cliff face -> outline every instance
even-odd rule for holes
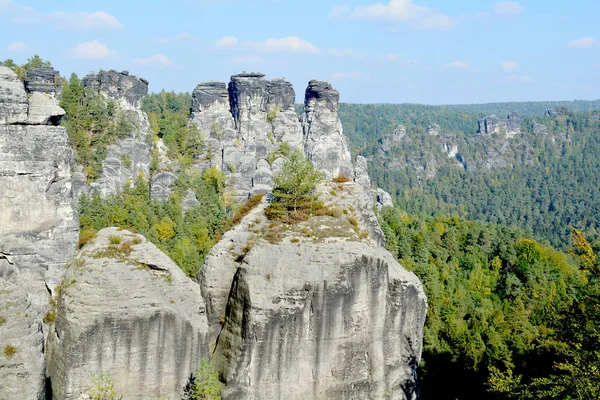
[[[127,182],[133,182],[142,173],[147,179],[149,175],[151,144],[151,139],[149,135],[149,124],[147,115],[141,111],[142,100],[148,91],[148,82],[141,78],[130,75],[128,71],[117,72],[113,70],[89,74],[82,79],[83,86],[116,103],[117,111],[134,127],[130,137],[109,146],[106,157],[102,164],[102,174],[98,180],[90,185],[91,191],[98,191],[103,198],[123,188]],[[124,158],[131,162],[123,163]]]
[[[92,374],[103,372],[112,375],[117,392],[125,398],[154,399],[162,397],[178,400],[190,376],[195,371],[202,356],[207,354],[206,332],[207,327],[204,303],[200,294],[199,286],[187,278],[177,265],[142,236],[111,228],[103,230],[75,256],[67,268],[58,302],[55,322],[48,339],[48,375],[51,380],[53,395],[56,399],[80,399],[92,386]]]
[[[275,241],[270,234],[272,227],[263,215],[264,203],[251,213],[213,248],[200,274],[202,292],[207,300],[207,308],[212,340],[217,335],[213,360],[226,383],[225,398],[232,399],[376,398],[407,399],[416,398],[416,368],[420,360],[422,333],[426,310],[426,300],[420,283],[416,277],[402,268],[389,253],[378,245],[377,238],[367,233],[371,224],[366,207],[359,199],[364,190],[358,183],[349,182],[344,184],[327,184],[320,188],[320,197],[329,207],[339,210],[340,216],[311,217],[308,221],[285,227]],[[329,193],[336,190],[336,197]]]
[[[0,211],[0,285],[7,290],[0,290],[0,304],[6,304],[6,311],[0,311],[10,323],[0,325],[0,337],[3,344],[5,338],[17,349],[12,359],[0,359],[0,378],[1,382],[21,382],[25,376],[28,381],[26,394],[7,383],[7,399],[36,398],[43,395],[44,389],[43,381],[44,369],[41,340],[42,336],[41,320],[48,307],[49,293],[54,291],[64,272],[64,265],[73,253],[78,235],[78,220],[73,204],[71,185],[71,150],[65,129],[54,125],[64,113],[56,103],[53,90],[39,92],[40,86],[28,81],[29,92],[25,91],[25,86],[10,69],[0,66]]]

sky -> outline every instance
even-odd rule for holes
[[[522,0],[518,1],[448,0],[121,0],[86,1],[0,0],[0,59],[11,58],[20,64],[35,53],[48,60],[66,77],[74,72],[81,76],[100,69],[127,70],[150,81],[150,91],[169,90],[191,92],[198,83],[211,80],[228,81],[231,75],[244,71],[263,72],[269,79],[283,77],[293,83],[298,101],[302,100],[308,81],[312,79],[328,80],[339,91],[342,103],[400,103],[455,104],[515,101],[600,99],[600,0]]]

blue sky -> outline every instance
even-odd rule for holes
[[[49,61],[65,76],[74,71],[80,76],[97,69],[127,70],[150,81],[151,90],[191,91],[200,82],[210,80],[228,81],[230,75],[244,71],[262,71],[270,78],[283,77],[293,82],[299,101],[310,78],[330,81],[340,92],[342,101],[360,103],[411,103],[445,104],[509,101],[600,99],[600,34],[597,21],[600,10],[600,0],[523,0],[519,1],[451,0],[202,0],[115,0],[91,1],[0,0],[0,59],[11,58],[20,63],[36,52]]]

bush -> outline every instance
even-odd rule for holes
[[[331,180],[336,183],[343,183],[351,181],[347,174],[343,173],[341,173],[336,177]]]
[[[56,319],[56,313],[53,311],[48,311],[44,317],[43,319],[43,323],[45,324],[49,324],[55,321]]]
[[[243,218],[255,207],[259,204],[264,196],[264,194],[258,194],[249,198],[240,208],[235,214],[228,227],[226,228],[230,229],[234,226],[240,223]]]
[[[17,350],[14,346],[10,345],[6,345],[4,349],[4,354],[6,357],[10,357],[16,353],[17,351]]]
[[[0,315],[0,326],[4,324],[5,322],[6,324],[6,319],[5,317]]]
[[[89,389],[87,396],[87,400],[119,400],[123,398],[118,395],[114,387],[114,382],[110,374],[106,373],[100,373],[98,374],[92,373],[91,379],[92,381],[93,387]]]
[[[272,123],[276,118],[280,110],[279,108],[276,108],[271,111],[267,113],[267,122]]]
[[[109,238],[110,245],[111,244],[117,245],[121,243],[121,237],[117,235],[111,235]]]
[[[221,395],[220,395],[223,385],[219,380],[218,375],[214,370],[207,359],[203,358],[196,372],[192,378],[190,383],[186,389],[186,394],[189,400],[221,400]]]
[[[93,229],[86,229],[81,231],[79,240],[78,244],[78,248],[81,248],[91,240],[97,235],[97,230]]]

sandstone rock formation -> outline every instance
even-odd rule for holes
[[[352,176],[353,169],[351,162],[348,139],[343,133],[342,125],[338,117],[339,103],[339,94],[328,82],[313,80],[308,85],[305,96],[304,113],[301,118],[304,135],[304,150],[307,157],[320,169],[326,172],[328,178],[333,178],[341,174]]]
[[[62,116],[66,113],[64,110],[58,106],[57,94],[60,93],[60,74],[51,67],[40,67],[27,72],[27,78],[25,82],[26,89],[29,94],[29,106],[28,117],[26,123],[36,125],[58,125]]]
[[[426,131],[429,135],[436,136],[440,134],[441,132],[441,128],[439,125],[434,123],[434,124],[429,125],[426,129]]]
[[[371,235],[363,235],[370,223],[360,213],[356,195],[364,189],[357,183],[350,182],[340,185],[337,196],[329,195],[332,186],[321,187],[321,197],[329,206],[340,210],[340,217],[315,217],[284,230],[276,240],[269,236],[270,227],[262,213],[265,202],[249,214],[213,248],[200,274],[201,289],[207,301],[207,310],[213,338],[218,333],[213,361],[227,384],[224,397],[230,399],[276,399],[336,398],[359,399],[372,398],[415,399],[415,370],[420,359],[422,332],[426,309],[426,300],[420,283],[416,277],[402,268],[387,251],[380,247]],[[218,320],[223,319],[222,329]]]
[[[381,140],[381,145],[379,151],[384,154],[388,152],[393,148],[396,148],[400,146],[402,142],[402,138],[406,135],[406,127],[403,125],[399,125],[391,134],[385,134]]]
[[[0,397],[4,400],[37,400],[45,398],[45,365],[43,353],[44,339],[41,320],[36,317],[38,313],[27,293],[16,284],[0,278],[0,348]]]
[[[125,398],[152,399],[160,398],[179,399],[190,376],[196,369],[202,356],[207,354],[206,332],[207,327],[204,303],[198,285],[190,280],[168,257],[142,236],[108,227],[100,231],[96,237],[81,250],[71,262],[62,281],[55,322],[49,336],[48,369],[54,399],[79,399],[90,389],[92,373],[108,373],[114,381],[117,392]]]
[[[511,137],[521,133],[521,123],[520,118],[516,112],[511,112],[506,120],[502,120],[494,115],[488,116],[483,119],[478,121],[478,133],[490,135],[495,134],[504,134],[508,137]]]
[[[280,152],[286,145],[290,151],[302,148],[302,131],[294,107],[295,93],[290,83],[282,79],[266,80],[262,73],[245,73],[232,76],[228,88],[221,82],[207,82],[199,84],[192,94],[192,111],[190,120],[203,134],[206,140],[206,153],[199,163],[201,167],[216,167],[224,172],[237,198],[243,200],[250,194],[263,193],[269,191],[272,185],[272,170],[266,159],[269,156],[281,157]]]
[[[42,319],[48,308],[49,292],[54,292],[64,272],[64,264],[74,252],[78,234],[78,222],[73,203],[71,185],[71,164],[72,154],[66,131],[62,127],[47,125],[59,122],[57,117],[65,113],[57,105],[51,93],[35,92],[42,86],[28,85],[32,91],[29,104],[24,85],[10,69],[0,66],[0,305],[0,312],[7,322],[0,323],[0,345],[2,350],[9,345],[17,349],[15,354],[0,361],[0,393],[7,399],[44,399],[44,373]],[[43,95],[45,104],[52,107],[36,107],[37,94]],[[46,110],[52,114],[43,114],[42,110]]]
[[[148,81],[131,75],[126,71],[118,72],[113,70],[96,73],[90,73],[81,80],[84,86],[109,100],[114,101],[121,117],[126,119],[134,127],[130,137],[108,147],[107,155],[102,165],[102,175],[91,187],[92,191],[98,191],[103,198],[121,189],[128,182],[133,182],[141,174],[149,178],[151,142],[149,135],[149,122],[146,114],[141,111],[142,100],[148,91]]]
[[[168,200],[170,194],[172,193],[177,176],[170,172],[160,172],[152,177],[150,188],[150,198],[153,200],[157,200],[165,202]]]

